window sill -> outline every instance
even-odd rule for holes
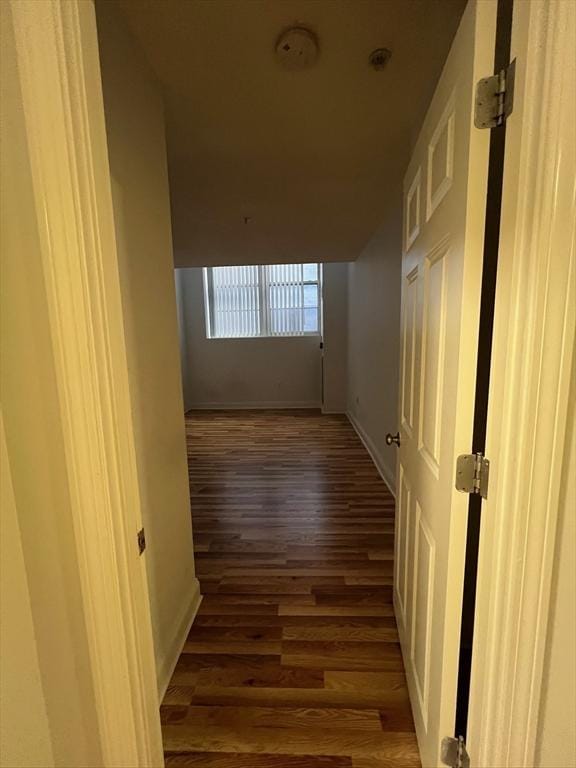
[[[207,336],[205,337],[207,341],[221,342],[226,341],[242,342],[245,341],[265,341],[290,340],[321,339],[321,334],[317,332],[303,334],[293,335],[256,336],[211,337]]]

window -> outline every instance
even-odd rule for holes
[[[226,338],[315,335],[320,332],[320,283],[321,269],[319,264],[284,264],[280,265],[220,267],[204,268],[205,307],[207,334],[208,338]]]

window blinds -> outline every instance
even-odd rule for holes
[[[318,264],[284,264],[280,265],[217,267],[204,268],[207,335],[212,338],[232,338],[266,336],[294,336],[319,333],[320,324],[320,270]]]

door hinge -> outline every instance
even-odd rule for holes
[[[145,530],[143,528],[138,531],[137,537],[137,541],[140,555],[145,551],[146,547]]]
[[[470,760],[463,737],[461,736],[457,738],[451,737],[446,737],[442,740],[441,749],[441,759],[442,763],[453,768],[470,768]]]
[[[479,494],[485,499],[487,498],[489,479],[489,460],[480,453],[474,454],[465,454],[457,457],[455,486],[458,491],[473,494]]]
[[[515,59],[508,66],[492,76],[480,80],[477,84],[475,102],[475,115],[474,122],[476,127],[481,129],[498,127],[502,125],[513,110],[515,67]]]

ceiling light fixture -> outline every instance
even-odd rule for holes
[[[318,55],[318,43],[316,35],[309,30],[303,27],[294,27],[287,30],[280,35],[276,45],[276,58],[283,68],[290,70],[300,70],[312,67],[316,62]]]
[[[385,48],[377,48],[370,54],[369,58],[369,62],[373,69],[377,71],[383,70],[386,66],[391,57],[392,53],[389,49]]]

